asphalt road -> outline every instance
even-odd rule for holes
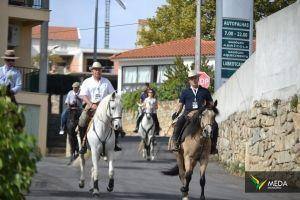
[[[174,166],[175,161],[173,155],[166,151],[167,138],[159,138],[157,148],[157,156],[155,161],[150,162],[144,161],[137,151],[138,137],[128,137],[121,140],[121,145],[124,150],[118,154],[115,163],[115,187],[113,193],[107,193],[106,188],[108,181],[108,169],[105,162],[101,160],[100,171],[100,182],[99,180],[100,195],[99,199],[122,200],[140,199],[153,200],[169,200],[180,199],[180,182],[178,177],[173,177],[163,176],[160,171]],[[78,188],[79,172],[79,168],[72,166],[66,166],[67,158],[47,157],[38,163],[38,173],[34,176],[30,190],[25,199],[32,200],[63,200],[86,199],[91,199],[91,193],[88,193],[90,176],[87,171],[86,181],[86,187],[82,189]],[[205,194],[207,200],[271,200],[300,199],[300,194],[256,193],[244,193],[244,179],[239,177],[229,175],[215,162],[210,162],[206,174],[206,183]],[[199,199],[200,193],[198,165],[195,169],[190,186],[190,200]],[[91,165],[91,160],[87,160],[87,168],[89,172]]]

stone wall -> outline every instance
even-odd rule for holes
[[[175,112],[178,101],[178,100],[174,101],[165,101],[159,102],[158,106],[158,110],[157,113],[159,122],[162,129],[160,133],[161,136],[169,136],[172,134],[172,130],[169,127],[171,123],[171,116],[173,112]],[[123,128],[126,133],[130,135],[132,135],[136,124],[136,120],[137,112],[128,111],[123,113],[122,122]]]
[[[224,121],[219,126],[219,139],[218,143],[219,149],[219,160],[230,165],[238,163],[245,166],[245,171],[283,171],[287,171],[291,170],[298,171],[300,170],[300,102],[300,97],[294,96],[285,101],[276,99],[271,101],[264,100],[258,101],[254,101],[253,107],[249,110],[232,114]]]

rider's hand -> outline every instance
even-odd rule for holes
[[[178,113],[176,112],[175,111],[172,115],[172,120],[176,119],[178,117]]]
[[[96,110],[97,108],[97,104],[92,104],[91,107],[91,109]]]

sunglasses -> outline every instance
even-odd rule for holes
[[[15,62],[15,60],[13,59],[5,59],[6,62]]]
[[[198,76],[192,76],[194,77],[189,77],[189,80],[194,80],[198,79]]]

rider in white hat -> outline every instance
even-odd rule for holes
[[[86,105],[79,119],[79,127],[80,131],[84,132],[85,138],[84,136],[83,147],[80,151],[82,154],[86,152],[86,129],[92,117],[96,110],[98,105],[103,98],[108,95],[114,92],[115,90],[112,85],[110,81],[106,78],[102,76],[102,70],[103,68],[99,62],[94,62],[92,66],[89,68],[92,72],[92,77],[90,77],[84,80],[82,84],[79,96],[81,97]],[[116,145],[115,148],[115,151],[119,151],[122,149]]]
[[[10,85],[11,91],[14,95],[22,89],[22,79],[20,71],[14,67],[15,64],[15,60],[20,58],[15,56],[15,51],[13,50],[6,50],[4,56],[0,57],[3,59],[4,59],[5,65],[1,67],[0,68],[0,85],[6,85],[4,86]]]

